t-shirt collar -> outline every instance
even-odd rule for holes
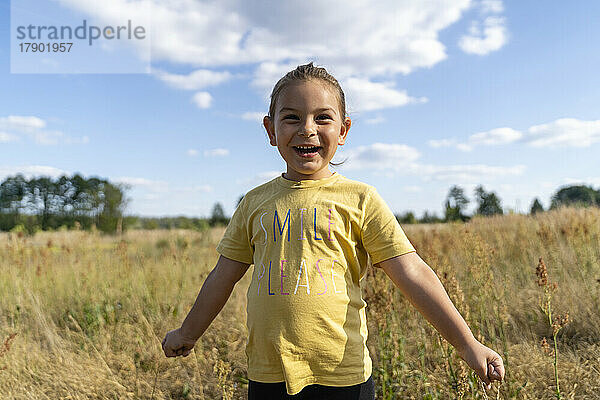
[[[332,183],[338,180],[342,176],[338,173],[333,171],[333,174],[329,177],[316,180],[306,180],[296,181],[284,178],[282,174],[276,178],[276,182],[281,186],[292,189],[297,189],[312,188],[324,186]]]

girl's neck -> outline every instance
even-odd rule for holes
[[[294,171],[290,175],[290,171],[285,172],[282,176],[286,179],[295,181],[310,180],[318,180],[327,178],[332,176],[335,172],[332,172],[327,169],[311,175],[304,175]]]

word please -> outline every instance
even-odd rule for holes
[[[289,268],[288,260],[280,260],[279,263],[270,261],[268,267],[268,276],[267,273],[267,267],[262,262],[257,273],[257,283],[258,285],[257,294],[261,295],[261,285],[263,290],[267,289],[268,295],[290,295],[289,291],[284,291],[284,282],[286,287],[290,284],[284,281],[284,278],[294,278],[284,274],[285,267]],[[318,285],[321,291],[315,293],[313,288],[313,294],[320,295],[325,295],[328,291],[332,294],[343,293],[343,291],[336,288],[335,277],[339,276],[334,270],[334,264],[339,260],[332,260],[330,264],[324,259],[318,259],[315,264],[315,269],[323,283]],[[303,259],[300,264],[293,294],[297,294],[299,287],[304,287],[307,294],[311,294],[309,271],[307,267],[307,262]],[[329,278],[329,274],[324,271],[322,272],[321,268],[326,268],[330,265],[331,284],[331,290],[329,287],[323,273]],[[277,285],[277,278],[275,278],[275,284],[271,283],[275,268],[279,270],[279,290],[274,289]],[[313,269],[312,274],[316,273]]]
[[[291,241],[291,209],[288,209],[285,215],[285,219],[282,224],[277,210],[274,211],[272,229],[273,242],[277,242],[277,236],[282,237],[287,225],[287,241]],[[319,235],[317,232],[317,208],[313,208],[313,212],[312,225],[314,233],[313,240],[323,240],[323,236],[326,234],[327,241],[334,241],[332,234],[332,225],[334,224],[332,221],[332,209],[328,209],[328,213],[327,228]],[[307,239],[304,232],[305,220],[305,214],[306,208],[298,209],[299,217],[297,222],[299,223],[299,232],[298,240],[303,240]],[[265,211],[260,216],[260,224],[265,236],[264,242],[259,244],[266,244],[268,237],[267,229],[265,227],[263,219],[269,213]],[[311,224],[307,220],[309,229]],[[283,220],[283,215],[281,217]]]

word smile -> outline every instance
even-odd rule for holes
[[[313,227],[313,232],[312,239],[317,240],[322,240],[326,236],[326,240],[333,241],[335,240],[331,229],[333,224],[332,219],[332,209],[328,209],[327,231],[320,234],[317,233],[317,208],[314,208],[312,213],[312,225],[305,216],[306,208],[298,209],[299,217],[299,235],[296,240],[304,240],[306,239],[304,226],[307,224],[310,235],[310,228]],[[272,230],[272,236],[273,242],[277,242],[278,237],[282,238],[287,226],[287,231],[286,238],[289,243],[291,239],[291,208],[286,211],[283,223],[281,221],[277,210],[274,211]],[[264,242],[258,244],[266,244],[269,236],[264,224],[265,223],[264,218],[269,212],[263,212],[260,216],[260,225],[264,234],[265,238]]]

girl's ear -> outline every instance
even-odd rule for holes
[[[270,144],[273,146],[277,146],[275,132],[273,123],[269,117],[270,116],[265,116],[263,119],[263,125],[265,128],[267,132],[269,139]]]
[[[343,122],[340,130],[340,134],[338,138],[338,145],[344,145],[347,137],[348,132],[351,126],[351,119],[348,117],[346,117]]]

